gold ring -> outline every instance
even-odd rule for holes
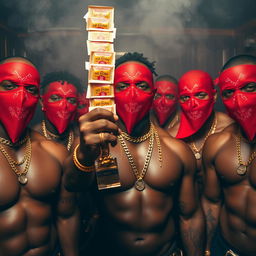
[[[104,133],[100,132],[102,133],[99,133],[100,141],[101,144],[105,143],[104,142]]]

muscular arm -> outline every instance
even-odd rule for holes
[[[64,256],[78,256],[79,254],[78,248],[79,244],[79,238],[80,216],[76,200],[76,195],[73,193],[67,192],[63,185],[62,185],[57,207],[57,227],[59,238],[61,249]]]
[[[77,151],[77,158],[80,163],[85,166],[90,166],[94,165],[95,161],[100,154],[101,148],[100,150],[101,143],[110,143],[112,146],[116,144],[117,140],[118,128],[115,122],[117,120],[117,116],[114,116],[112,112],[102,109],[95,109],[80,117],[79,121],[79,125],[80,139],[78,142],[80,144]],[[69,156],[69,159],[65,162],[67,162],[67,166],[65,174],[64,182],[67,189],[71,191],[81,191],[90,186],[95,179],[95,172],[84,172],[76,168],[72,160],[72,156]],[[103,139],[100,138],[100,133],[103,133]]]
[[[79,192],[84,191],[88,189],[95,179],[95,172],[84,172],[78,169],[73,162],[73,158],[72,153],[67,159],[65,162],[64,184],[64,185],[68,191],[77,192]],[[80,163],[86,165],[83,162],[84,157],[78,153],[77,155],[77,159],[78,159]],[[95,164],[94,163],[93,161],[90,165],[91,165]]]
[[[196,191],[195,182],[195,173],[196,165],[194,157],[192,153],[189,148],[185,147],[182,153],[182,155],[184,166],[184,170],[181,184],[179,200],[180,212],[180,221],[181,237],[186,255],[195,256],[202,255],[203,252],[205,232],[205,222]]]
[[[78,207],[76,200],[76,194],[69,192],[65,189],[63,180],[65,175],[61,175],[60,185],[59,189],[58,200],[56,206],[56,225],[61,248],[64,256],[79,256],[79,250],[78,246],[80,229],[80,217]],[[65,167],[64,163],[68,156],[68,152],[64,146],[60,144],[55,143],[51,141],[46,141],[42,143],[42,145],[48,153],[52,155],[59,163],[60,168],[65,171],[64,168]]]
[[[204,183],[204,191],[202,199],[202,205],[206,220],[207,239],[206,240],[206,250],[210,250],[210,244],[219,220],[219,215],[221,203],[221,191],[219,182],[218,177],[214,165],[214,161],[215,149],[213,149],[213,145],[216,145],[216,135],[212,135],[205,144],[203,154],[203,167],[205,180]]]

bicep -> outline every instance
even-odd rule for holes
[[[58,216],[65,217],[63,218],[73,215],[77,208],[77,197],[76,193],[70,192],[65,189],[63,182],[61,182],[61,186],[58,198],[57,207],[57,212]]]
[[[196,165],[193,156],[190,154],[188,154],[184,163],[184,167],[183,174],[181,180],[180,190],[179,199],[179,205],[181,214],[185,216],[189,216],[193,214],[196,210],[198,206],[198,199],[196,191],[195,173],[196,169]]]
[[[205,155],[203,158],[203,162],[202,166],[204,174],[204,195],[208,200],[216,202],[219,201],[221,193],[221,191],[218,176],[215,167],[213,159],[209,154],[205,153]]]

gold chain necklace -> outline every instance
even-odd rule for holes
[[[0,137],[0,143],[11,147],[19,146],[23,144],[28,140],[29,136],[27,134],[23,139],[15,143],[12,143],[10,140]]]
[[[236,171],[237,171],[237,174],[241,175],[245,175],[247,171],[247,168],[252,162],[254,160],[256,156],[256,151],[253,151],[250,156],[247,162],[242,161],[241,150],[241,135],[239,134],[240,135],[235,137],[236,141],[236,145],[237,155],[238,163],[239,165]]]
[[[41,127],[42,127],[42,131],[45,138],[46,137],[48,139],[53,139],[50,137],[53,137],[55,141],[61,137],[59,136],[54,134],[47,130],[45,120],[42,120]],[[70,151],[71,146],[74,140],[74,135],[72,129],[69,133],[67,146],[66,146],[68,151]]]
[[[51,137],[56,138],[54,139],[58,139],[61,137],[58,135],[56,135],[52,133],[48,130],[47,131],[45,120],[42,120],[42,121],[41,125],[44,137],[49,138],[47,139],[51,139]]]
[[[31,142],[30,137],[28,137],[26,147],[24,156],[23,160],[19,162],[14,160],[7,152],[1,144],[0,145],[0,150],[5,157],[9,164],[12,169],[18,177],[18,181],[23,185],[25,185],[26,184],[28,180],[27,175],[26,177],[30,165],[32,153],[32,146]],[[23,170],[19,170],[16,166],[19,166],[23,164],[24,162],[25,164],[25,166]]]
[[[143,191],[145,188],[145,183],[143,179],[145,177],[152,155],[154,144],[154,138],[156,138],[157,143],[158,147],[158,151],[160,164],[160,167],[162,167],[162,154],[160,140],[157,131],[152,124],[151,128],[152,127],[150,135],[150,139],[149,143],[148,150],[143,168],[140,174],[137,168],[137,167],[134,162],[133,158],[124,139],[122,134],[118,136],[118,138],[123,149],[128,159],[129,163],[136,178],[135,187],[138,191]]]
[[[162,167],[162,152],[160,140],[157,130],[154,126],[153,126],[155,138],[157,143],[158,151],[158,156],[160,164],[160,167]]]
[[[70,151],[71,146],[74,140],[74,134],[72,130],[69,132],[69,134],[68,141],[67,146],[66,146],[68,151]]]
[[[139,137],[133,137],[128,134],[125,132],[121,132],[122,137],[126,140],[130,142],[136,143],[140,143],[147,140],[152,134],[153,130],[153,125],[151,121],[150,124],[150,128],[148,132],[144,135]]]
[[[190,146],[194,153],[196,159],[199,160],[201,159],[201,153],[200,153],[208,137],[212,134],[214,134],[217,126],[217,118],[215,117],[214,121],[209,131],[203,140],[202,144],[197,148],[194,142],[189,143]]]

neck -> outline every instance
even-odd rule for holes
[[[46,118],[43,120],[45,120],[45,124],[47,132],[49,132],[53,134],[62,138],[66,138],[64,137],[68,136],[70,130],[70,126],[68,126],[66,130],[61,134],[59,134],[59,133],[55,126]]]
[[[209,117],[205,122],[201,128],[194,134],[187,138],[190,140],[192,140],[192,141],[201,139],[202,136],[206,136],[210,130],[213,124],[215,117],[215,113],[213,110],[211,114]]]
[[[3,125],[1,123],[0,128],[0,137],[4,138],[5,139],[10,140],[10,139],[7,132],[6,131]]]
[[[247,143],[252,145],[256,143],[256,137],[253,138],[253,140],[249,140],[246,134],[243,130],[243,128],[239,125],[237,125],[237,129],[236,130],[237,134],[241,134],[242,139],[247,142]]]
[[[148,132],[150,128],[150,123],[149,112],[144,118],[135,125],[130,135],[130,136],[134,137],[138,137],[142,136]],[[119,126],[121,129],[123,131],[127,133],[126,127],[125,126],[123,122],[119,118]]]
[[[171,126],[168,128],[172,128],[178,120],[177,119],[176,117],[178,113],[177,114],[177,109],[174,110],[174,111],[166,121],[161,127],[164,128],[169,127],[167,126]]]
[[[2,124],[0,122],[0,137],[5,139],[11,142],[12,143],[10,138],[7,132]],[[29,128],[26,128],[20,136],[19,139],[14,145],[18,143],[20,141],[24,139],[27,134]]]

